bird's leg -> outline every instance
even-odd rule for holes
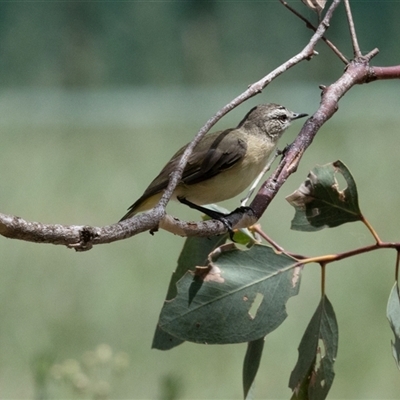
[[[219,220],[229,214],[227,214],[209,209],[205,207],[200,206],[188,200],[185,197],[179,196],[177,197],[179,202],[188,206],[193,209],[195,209],[207,215],[213,219],[215,219]]]
[[[185,197],[179,196],[177,198],[179,202],[199,211],[210,217],[223,223],[228,230],[231,239],[233,242],[233,230],[232,225],[229,220],[228,221],[225,217],[231,214],[227,214],[223,213],[217,211],[211,210],[205,207],[200,206],[188,200]]]

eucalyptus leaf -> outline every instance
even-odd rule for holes
[[[173,273],[170,281],[166,299],[166,301],[173,299],[177,295],[176,283],[187,271],[192,270],[194,271],[197,266],[206,265],[207,263],[209,253],[213,251],[217,247],[225,242],[229,235],[223,235],[219,236],[214,236],[210,238],[198,237],[188,237],[186,240],[178,261],[177,269]],[[161,350],[168,350],[184,342],[184,341],[166,332],[158,325],[155,332],[153,340],[152,347]]]
[[[310,400],[322,400],[326,398],[334,379],[334,373],[333,366],[337,355],[338,339],[338,327],[336,317],[332,306],[327,297],[323,296],[302,338],[299,348],[299,355],[297,363],[290,377],[289,386],[294,392],[292,399],[295,400],[305,399]]]
[[[247,349],[244,361],[243,370],[243,382],[244,398],[247,399],[249,398],[249,394],[259,367],[264,346],[265,340],[264,336],[262,338],[252,341],[247,344]]]
[[[358,203],[358,195],[355,182],[350,172],[344,164],[340,161],[321,166],[317,166],[312,169],[304,183],[292,194],[285,199],[295,208],[296,212],[291,224],[291,229],[303,231],[316,231],[328,227],[335,227],[348,222],[358,221],[362,219],[362,215]],[[346,182],[347,187],[341,190],[336,177],[338,173],[342,175]]]
[[[394,342],[392,340],[392,353],[394,358],[397,366],[400,370],[400,298],[398,282],[395,283],[391,291],[387,307],[387,317],[389,321],[390,325],[395,337]]]
[[[250,342],[261,338],[278,327],[287,316],[285,305],[289,298],[297,294],[299,289],[301,267],[297,266],[295,259],[284,254],[278,254],[270,247],[256,244],[248,250],[241,250],[234,244],[225,244],[210,254],[207,266],[196,268],[195,272],[189,270],[177,283],[177,294],[175,298],[165,302],[159,320],[160,329],[179,339],[198,343],[219,344]]]

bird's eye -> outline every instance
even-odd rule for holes
[[[286,121],[288,118],[289,117],[285,114],[281,114],[283,115],[279,115],[278,118],[278,119],[282,121]]]

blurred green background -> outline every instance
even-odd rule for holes
[[[47,223],[106,225],[117,221],[146,187],[175,150],[189,140],[212,114],[247,87],[303,48],[312,33],[276,1],[214,2],[210,1],[150,2],[0,2],[0,186],[1,212]],[[0,397],[11,399],[44,398],[241,399],[241,368],[246,346],[205,346],[186,343],[168,352],[150,350],[152,337],[170,278],[184,240],[161,231],[154,236],[145,233],[130,239],[79,254],[61,247],[33,244],[0,238],[1,261],[0,302]],[[399,160],[397,143],[400,123],[398,81],[373,83],[352,89],[341,101],[339,112],[323,127],[303,159],[297,173],[290,178],[262,219],[264,229],[288,250],[309,255],[338,252],[373,243],[364,226],[357,223],[313,234],[289,231],[293,211],[283,198],[295,190],[315,164],[323,164],[340,159],[348,165],[358,184],[361,208],[384,240],[398,241]],[[327,272],[327,293],[336,310],[340,331],[339,351],[330,399],[399,399],[400,377],[391,355],[392,334],[385,316],[386,302],[393,282],[395,255],[393,251],[379,251],[330,265]],[[289,399],[288,379],[297,359],[297,346],[319,299],[319,266],[309,265],[304,272],[300,295],[288,302],[289,317],[281,327],[267,338],[262,363],[256,381],[255,399]],[[219,128],[234,126],[253,105],[273,100],[299,112],[314,113],[321,97],[318,85],[329,84],[339,77],[344,67],[322,44],[318,48],[320,56],[287,72],[257,97],[230,113],[218,124]],[[380,66],[399,63],[400,2],[358,2],[352,4],[363,52],[379,46],[381,52],[373,62]],[[341,6],[332,20],[329,36],[351,58],[351,48]],[[57,378],[62,367],[72,376],[77,361],[83,361],[94,379],[89,384],[83,375],[74,378],[77,389]],[[199,219],[198,213],[172,203],[168,211],[182,218]],[[129,357],[130,364],[119,374],[111,372],[120,358]],[[286,133],[281,146],[292,141],[301,124],[297,123]],[[311,18],[315,17],[298,1],[289,2]],[[222,204],[235,209],[237,199]]]

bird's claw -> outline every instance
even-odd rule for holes
[[[232,214],[233,213],[227,214],[206,208],[195,204],[188,200],[184,197],[178,196],[177,198],[179,202],[186,205],[203,213],[211,218],[219,221],[224,224],[224,225],[227,229],[231,240],[234,241],[233,239],[234,233],[233,229],[232,224],[226,217]]]

